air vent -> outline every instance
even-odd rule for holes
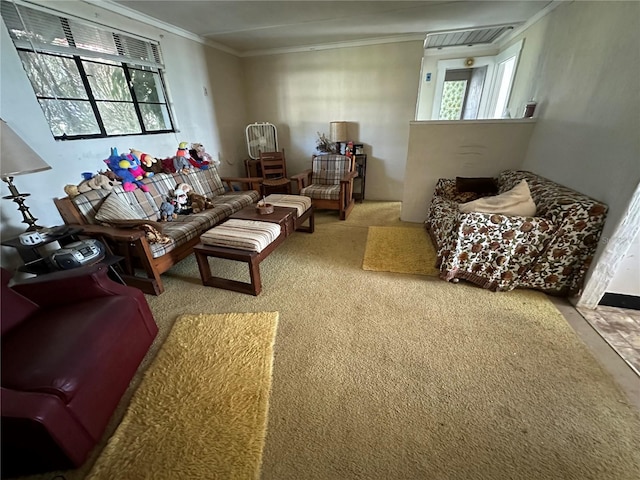
[[[503,25],[471,29],[441,32],[428,33],[425,40],[424,45],[424,49],[437,49],[455,46],[470,46],[475,45],[490,44],[494,42],[504,34],[517,26],[513,24]]]

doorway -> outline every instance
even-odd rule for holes
[[[438,119],[443,120],[451,120],[474,119],[478,118],[481,98],[488,67],[486,65],[479,68],[472,68],[447,70],[444,81],[442,97]]]

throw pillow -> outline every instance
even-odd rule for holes
[[[527,216],[534,216],[536,212],[536,205],[531,197],[529,188],[527,182],[523,179],[520,183],[510,190],[499,195],[481,198],[476,200],[459,205],[459,210],[464,213],[476,212],[483,213],[493,213],[506,215]]]
[[[130,204],[122,198],[112,193],[107,196],[96,213],[95,218],[97,221],[104,222],[123,220],[135,220],[144,219],[145,217],[141,207]]]
[[[479,194],[487,194],[494,195],[498,193],[498,186],[496,180],[491,177],[472,177],[468,178],[464,177],[456,177],[456,191],[459,193],[471,192]]]

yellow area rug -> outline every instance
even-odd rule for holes
[[[259,477],[266,428],[273,359],[273,349],[278,319],[278,312],[237,314],[185,315],[179,317],[153,363],[146,372],[139,389],[135,393],[123,420],[101,454],[88,477],[95,480],[104,479],[254,479]]]
[[[397,227],[371,226],[368,230],[366,246],[362,268],[365,270],[434,276],[438,276],[439,270],[435,267],[436,261],[436,252],[427,232],[423,228],[415,227]]]

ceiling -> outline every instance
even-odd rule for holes
[[[526,22],[550,4],[552,0],[468,1],[329,1],[318,0],[296,1],[247,1],[243,0],[227,1],[187,1],[106,0],[99,4],[138,19],[169,24],[203,38],[239,55],[248,55],[277,50],[308,49],[334,44],[363,43],[374,43],[424,37],[428,32],[443,31]]]

